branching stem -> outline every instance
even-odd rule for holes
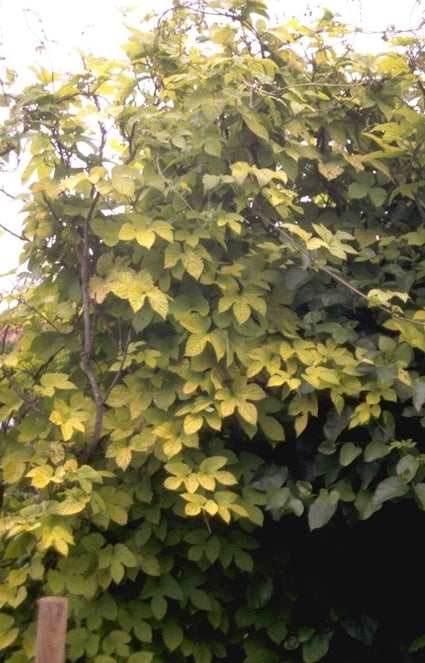
[[[90,266],[90,223],[96,208],[100,195],[98,191],[93,186],[91,203],[83,224],[82,235],[82,244],[81,251],[77,251],[77,257],[80,263],[82,302],[83,337],[81,359],[81,365],[90,385],[94,400],[96,409],[95,422],[92,439],[90,443],[81,455],[81,461],[86,462],[96,448],[100,440],[102,427],[104,402],[100,386],[93,369],[91,362],[91,354],[94,334],[95,312],[92,306],[89,290],[89,282],[91,273]]]

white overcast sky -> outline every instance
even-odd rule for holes
[[[130,0],[126,3],[119,0],[0,0],[0,57],[5,65],[19,72],[24,81],[25,73],[31,64],[42,62],[47,67],[59,70],[78,69],[80,60],[78,54],[79,49],[112,58],[120,54],[120,45],[126,41],[124,22],[135,23],[151,9],[158,12],[172,7],[172,0]],[[415,29],[425,16],[425,0],[267,0],[271,22],[282,22],[294,16],[302,19],[310,14],[317,15],[323,6],[340,15],[346,23],[359,27],[371,34],[367,39],[357,36],[354,46],[357,50],[380,50],[383,43],[375,33],[391,25],[400,30]],[[0,276],[14,269],[18,265],[19,241],[3,232],[0,236]],[[19,233],[19,217],[14,204],[0,193],[0,223]],[[0,188],[19,191],[16,175],[0,173]],[[0,279],[0,290],[5,288],[10,279]],[[46,48],[36,50],[40,43],[45,43]]]

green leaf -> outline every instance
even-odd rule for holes
[[[330,162],[325,163],[323,162],[319,162],[318,167],[320,173],[329,181],[335,179],[344,173],[344,168],[336,163]]]
[[[308,522],[310,530],[318,529],[326,525],[330,520],[334,514],[337,508],[337,503],[332,503],[324,502],[322,497],[318,496],[310,506],[308,510]]]
[[[242,550],[238,550],[235,554],[234,559],[236,566],[241,570],[249,573],[253,572],[254,562],[252,558],[249,554]]]
[[[104,546],[105,542],[105,539],[100,533],[94,532],[83,537],[81,541],[85,549],[90,552],[94,552],[98,550]]]
[[[181,627],[175,622],[166,621],[162,628],[162,636],[164,643],[169,651],[173,651],[179,647],[182,644],[184,635]]]
[[[183,600],[184,599],[182,588],[180,584],[174,577],[169,574],[163,574],[161,578],[161,588],[164,595],[177,600]]]
[[[221,543],[219,537],[215,536],[211,536],[208,540],[205,545],[205,555],[209,561],[213,564],[218,558],[220,554],[221,548]]]
[[[208,611],[211,610],[211,600],[208,594],[203,590],[196,588],[188,592],[189,598],[196,609]]]
[[[195,642],[193,646],[193,652],[195,663],[211,663],[212,659],[212,652],[210,647],[208,643],[202,642]]]
[[[86,506],[90,499],[90,496],[83,491],[79,489],[74,488],[67,492],[65,500],[59,503],[57,507],[57,513],[61,515],[72,515],[81,512]]]
[[[340,464],[345,467],[351,464],[362,452],[362,448],[357,446],[350,442],[351,443],[345,443],[342,447],[340,451]]]
[[[127,567],[137,567],[137,562],[136,558],[126,545],[122,543],[118,543],[114,549],[114,558]]]
[[[127,177],[118,176],[112,175],[112,183],[115,189],[121,194],[131,199],[134,195],[135,189],[135,185],[134,180]]]
[[[160,569],[160,565],[158,560],[155,556],[144,553],[141,558],[140,562],[140,566],[143,572],[150,576],[159,576],[161,572]]]
[[[41,377],[40,382],[42,386],[41,393],[46,396],[53,396],[56,389],[61,390],[75,389],[77,388],[75,384],[69,380],[68,376],[64,373],[46,373]]]
[[[270,649],[254,641],[245,643],[244,647],[247,653],[244,663],[279,663],[279,658],[278,654]]]
[[[154,657],[154,653],[152,652],[142,651],[144,652],[136,652],[130,655],[128,659],[128,663],[152,663]]]
[[[355,199],[361,199],[367,196],[370,190],[368,186],[360,183],[355,182],[350,184],[348,188],[348,194],[350,198]]]
[[[132,451],[129,447],[125,447],[118,450],[114,456],[114,459],[118,467],[122,469],[122,470],[126,470],[130,464],[132,459]]]
[[[91,221],[91,228],[94,233],[104,242],[106,246],[113,247],[117,245],[119,240],[119,235],[120,227],[119,223],[115,220],[108,219],[106,216],[101,218],[96,218]]]
[[[413,404],[418,413],[420,411],[425,402],[425,382],[418,380],[412,384],[413,395],[412,396]]]
[[[384,188],[380,187],[374,187],[369,190],[369,195],[372,201],[376,207],[379,207],[383,205],[387,197],[387,192]]]
[[[298,630],[297,637],[300,643],[302,643],[307,641],[311,639],[312,635],[314,635],[314,628],[306,626],[302,627],[301,626]]]
[[[164,319],[167,317],[169,306],[169,299],[166,294],[162,293],[158,288],[148,290],[147,297],[150,305],[153,311],[157,313],[160,317]]]
[[[216,329],[208,334],[208,342],[211,344],[215,351],[217,360],[219,361],[225,356],[228,349],[228,338],[227,334],[222,330]]]
[[[241,113],[245,122],[250,130],[258,137],[265,141],[269,141],[269,134],[264,124],[259,121],[253,113],[251,113],[245,109],[241,109]]]
[[[365,615],[361,615],[360,617],[354,618],[348,618],[341,620],[341,624],[348,634],[352,637],[369,646],[373,645],[375,635],[377,630],[378,624],[376,620]]]
[[[408,293],[397,291],[391,291],[374,288],[367,293],[369,301],[369,306],[390,306],[391,300],[395,297],[402,300],[405,304],[409,297]]]
[[[425,634],[420,636],[420,637],[413,641],[409,648],[409,653],[413,653],[420,650],[421,649],[425,648]]]
[[[245,401],[238,403],[237,408],[239,414],[243,420],[250,424],[254,425],[257,423],[258,413],[256,406],[252,403],[251,403]]]
[[[397,464],[396,470],[397,474],[401,479],[407,483],[411,481],[415,476],[419,468],[420,463],[418,458],[410,455],[407,455],[401,458]]]
[[[407,320],[393,319],[384,323],[384,326],[390,329],[398,330],[401,334],[402,337],[411,347],[420,349],[423,352],[425,352],[425,333],[423,328]]]
[[[136,229],[133,225],[133,224],[127,222],[122,225],[118,233],[118,238],[124,241],[130,241],[135,238],[136,234]]]
[[[251,167],[248,163],[244,162],[237,162],[232,164],[231,169],[232,175],[236,182],[240,185],[244,182],[247,177],[252,171]]]
[[[26,475],[32,479],[31,485],[37,488],[41,489],[47,486],[51,482],[53,475],[53,468],[49,465],[42,465],[31,470]]]
[[[229,486],[234,485],[238,483],[238,481],[236,477],[232,472],[224,471],[218,471],[218,472],[214,474],[214,477],[215,481],[223,485]]]
[[[422,510],[425,510],[425,483],[419,483],[414,486],[414,491]]]
[[[166,614],[168,604],[164,597],[160,594],[155,594],[151,601],[151,608],[153,616],[159,621],[163,619]]]
[[[384,502],[404,495],[409,489],[405,481],[398,477],[389,477],[381,481],[376,488],[373,497],[373,503],[377,505],[384,503]]]
[[[202,415],[188,414],[185,418],[183,424],[184,432],[188,435],[195,433],[202,427],[204,419]]]
[[[283,427],[281,423],[277,421],[274,417],[260,414],[259,419],[259,424],[263,432],[269,440],[278,442],[279,441],[285,441],[285,432]]]
[[[204,333],[200,334],[194,334],[190,335],[188,339],[186,344],[185,355],[189,357],[193,357],[198,355],[202,353],[205,348],[208,338]]]
[[[221,181],[221,177],[216,175],[204,174],[202,180],[202,181],[205,193],[206,192],[215,188],[216,188]]]
[[[385,443],[378,439],[373,439],[367,446],[364,452],[364,457],[366,462],[372,462],[377,459],[382,458],[386,456],[391,453],[391,449],[388,444]]]
[[[262,608],[269,603],[274,593],[274,584],[272,578],[266,578],[262,580],[255,580],[250,583],[248,590],[248,604],[251,608],[256,609]]]
[[[212,456],[203,460],[200,464],[199,469],[201,473],[210,474],[214,475],[217,471],[222,469],[228,462],[228,458],[224,456]]]
[[[136,240],[139,245],[149,249],[152,247],[155,242],[156,236],[154,230],[147,228],[142,229],[137,229],[135,235]],[[120,233],[120,238],[122,238],[121,235]]]
[[[204,270],[204,263],[201,257],[194,251],[186,249],[181,258],[183,265],[185,269],[195,280],[199,280],[200,277]]]
[[[110,564],[109,571],[113,580],[116,584],[119,584],[122,580],[124,576],[125,571],[124,568],[120,562],[115,559],[113,559]]]
[[[233,305],[233,311],[235,315],[237,322],[241,325],[245,323],[250,317],[251,313],[251,309],[244,299],[240,298],[235,301]]]
[[[315,634],[307,641],[302,644],[302,657],[304,663],[316,663],[324,658],[327,654],[329,650],[331,636],[326,634],[320,635]]]
[[[278,645],[281,645],[287,636],[288,630],[287,625],[283,619],[277,620],[269,626],[267,628],[267,632],[272,641]]]
[[[19,633],[19,628],[14,626],[15,623],[14,618],[6,614],[0,613],[0,650],[4,650],[8,648],[16,639]]]
[[[152,630],[151,626],[147,622],[142,619],[137,619],[137,621],[133,622],[133,629],[135,637],[140,641],[146,643],[152,643]]]

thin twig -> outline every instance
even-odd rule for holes
[[[5,187],[0,187],[0,192],[9,198],[14,201],[16,200],[16,196],[10,193],[3,188]]]
[[[161,169],[159,162],[159,155],[157,154],[155,160],[158,172],[160,176],[169,187],[185,204],[196,216],[199,213],[191,206],[183,195],[179,193],[177,189],[173,185],[166,177]]]
[[[16,296],[9,292],[6,294],[12,299],[21,304],[39,316],[58,333],[61,334],[63,333],[59,328],[40,311],[31,305],[26,301]]]
[[[22,241],[26,241],[26,240],[25,236],[18,234],[14,232],[2,224],[0,222],[0,228],[12,236]]]

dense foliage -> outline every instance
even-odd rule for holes
[[[28,264],[29,286],[10,297],[11,308],[3,313],[0,391],[2,505],[0,521],[0,649],[9,663],[25,663],[33,654],[36,598],[53,594],[69,597],[68,660],[77,663],[217,663],[290,663],[395,661],[423,655],[425,625],[416,606],[425,587],[418,541],[425,523],[425,286],[425,113],[423,44],[413,37],[398,38],[380,57],[353,53],[348,31],[327,13],[312,30],[295,23],[270,27],[261,0],[202,0],[178,4],[152,27],[132,28],[124,62],[87,57],[81,72],[62,76],[38,68],[37,81],[18,94],[3,90],[9,116],[1,128],[0,153],[4,161],[17,154],[24,165],[25,243],[22,262]]]

